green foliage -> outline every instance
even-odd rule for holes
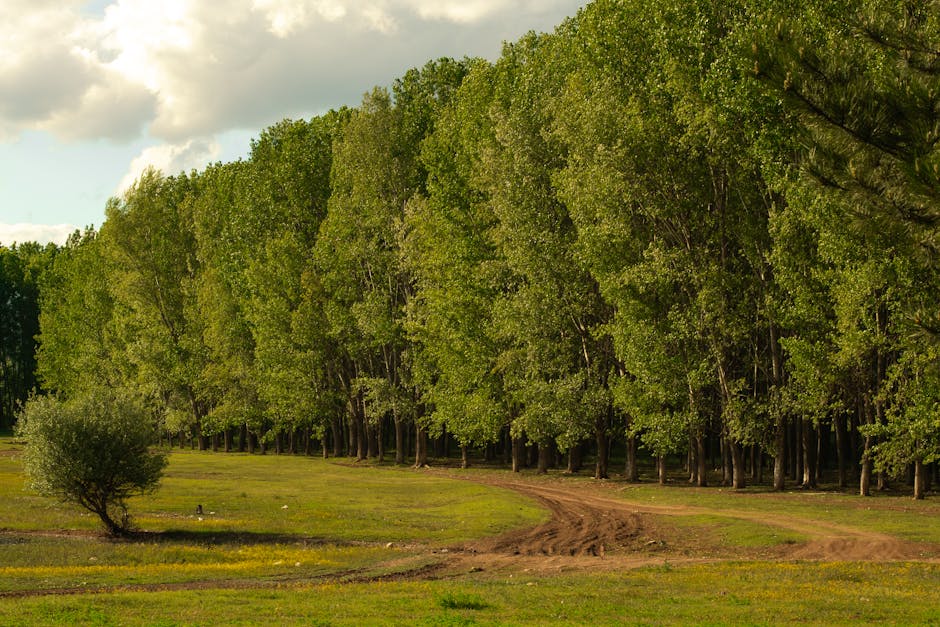
[[[140,403],[129,396],[99,390],[64,401],[48,396],[32,398],[26,405],[17,426],[17,436],[26,440],[23,462],[29,481],[28,486],[42,494],[77,504],[98,516],[110,534],[119,535],[128,532],[130,522],[127,510],[127,500],[133,495],[151,492],[156,488],[167,462],[165,454],[151,450],[156,434],[154,419]]]
[[[26,243],[7,248],[0,245],[0,428],[10,428],[13,424],[18,407],[38,384],[36,370],[37,335],[39,331],[40,305],[40,287],[44,274],[54,261],[59,248],[51,244],[44,247],[34,243]]]
[[[73,234],[42,277],[40,309],[40,328],[37,372],[45,389],[69,397],[102,386],[120,386],[130,375],[130,366],[125,347],[114,318],[114,298],[110,290],[108,268],[97,232],[90,230]]]
[[[932,363],[940,343],[938,84],[938,3],[813,1],[796,6],[776,0],[686,1],[596,0],[549,34],[530,33],[505,46],[498,60],[435,60],[367,93],[360,105],[307,120],[285,120],[260,132],[247,159],[172,177],[149,171],[121,198],[112,200],[101,233],[76,234],[59,253],[32,247],[0,252],[0,404],[5,416],[34,382],[31,359],[37,283],[40,287],[38,380],[66,398],[100,386],[132,390],[146,400],[167,431],[201,438],[242,428],[262,443],[293,434],[332,435],[335,454],[345,444],[359,457],[382,455],[384,425],[394,423],[398,463],[403,461],[404,428],[415,424],[420,450],[425,432],[452,436],[464,447],[510,437],[569,450],[590,439],[597,443],[597,476],[604,476],[608,436],[637,438],[658,457],[688,449],[703,476],[708,447],[730,451],[736,487],[743,487],[743,446],[754,446],[776,457],[775,487],[782,489],[785,459],[800,458],[805,482],[815,481],[813,432],[835,431],[842,477],[859,460],[864,493],[872,465],[895,474],[939,456]],[[795,442],[786,431],[798,423],[807,437]]]

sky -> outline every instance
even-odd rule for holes
[[[587,0],[4,0],[0,4],[0,245],[26,241],[62,242],[73,229],[101,225],[108,198],[119,195],[149,165],[171,175],[246,156],[253,136],[284,118],[308,118],[343,105],[357,106],[363,94],[376,85],[387,86],[408,70],[440,57],[480,56],[495,61],[504,41],[514,41],[529,30],[551,31]]]

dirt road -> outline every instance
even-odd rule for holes
[[[748,559],[851,561],[934,560],[940,555],[940,547],[906,542],[895,537],[847,525],[756,511],[720,510],[684,505],[654,505],[629,501],[613,493],[608,484],[592,484],[588,482],[549,481],[495,474],[474,479],[486,484],[513,490],[538,501],[551,512],[551,519],[542,525],[471,543],[459,548],[461,567],[480,568],[517,568],[554,571],[583,568],[596,569],[634,567],[667,561],[671,563]],[[808,540],[755,548],[724,545],[718,546],[693,526],[680,524],[682,518],[702,516],[741,520],[797,533]]]

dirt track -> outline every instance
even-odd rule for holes
[[[389,579],[426,579],[458,576],[470,572],[553,574],[568,571],[621,570],[662,563],[681,564],[746,559],[778,561],[799,560],[850,561],[940,561],[940,546],[909,543],[895,537],[844,525],[805,518],[776,516],[769,513],[679,505],[655,505],[631,502],[613,493],[618,484],[564,481],[493,473],[472,480],[518,492],[540,502],[552,515],[544,524],[445,549],[428,549],[428,555],[407,558],[400,564],[389,563],[388,575],[375,575],[367,571],[354,570],[310,578],[278,578],[267,580],[219,580],[121,586],[114,588],[77,588],[0,592],[0,598],[124,591],[152,591],[198,589],[244,589],[289,587],[325,581],[362,582]],[[754,549],[717,544],[714,538],[701,533],[702,526],[681,526],[674,522],[689,515],[738,519],[796,532],[809,541]],[[25,532],[0,531],[16,535]]]
[[[755,511],[717,510],[692,506],[663,506],[634,503],[610,495],[604,484],[552,482],[494,475],[483,480],[486,484],[510,489],[535,499],[551,511],[551,520],[537,527],[515,531],[495,538],[468,544],[461,550],[462,561],[474,568],[517,568],[554,571],[586,567],[593,569],[634,567],[655,563],[699,562],[726,559],[755,559],[849,561],[933,560],[940,554],[940,547],[906,542],[894,537],[849,526],[814,520],[780,516]],[[687,528],[673,527],[670,522],[679,516],[718,516],[748,521],[795,532],[809,539],[806,543],[778,545],[760,550],[710,545]]]

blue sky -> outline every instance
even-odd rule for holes
[[[159,0],[3,0],[0,4],[0,245],[26,240],[61,241],[73,228],[101,224],[106,203],[150,164],[171,174],[216,162],[234,160],[247,153],[250,139],[265,127],[287,117],[308,117],[345,104],[356,105],[362,94],[375,85],[387,85],[410,68],[442,56],[497,58],[503,41],[514,40],[529,30],[548,31],[578,10],[585,0]]]

